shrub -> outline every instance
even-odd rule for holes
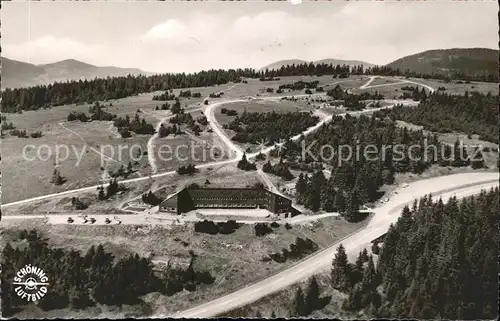
[[[263,236],[267,234],[271,233],[274,231],[265,223],[257,223],[254,227],[256,237],[257,236]]]

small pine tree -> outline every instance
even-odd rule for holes
[[[333,288],[343,291],[347,290],[350,285],[351,273],[349,264],[345,250],[342,244],[340,244],[335,255],[332,266],[331,276],[331,280]]]
[[[368,262],[369,260],[369,258],[368,253],[366,248],[364,248],[360,255],[361,255],[361,257],[363,261],[364,262]]]
[[[297,290],[295,298],[295,304],[294,309],[295,315],[300,316],[307,316],[307,314],[304,296],[301,288],[299,287]]]
[[[314,311],[319,308],[320,302],[320,292],[318,283],[315,277],[313,276],[308,286],[307,293],[305,299],[305,307],[307,315],[308,315]]]
[[[60,175],[60,172],[56,169],[54,169],[52,177],[51,182],[56,185],[61,185],[65,182],[64,178]]]
[[[484,157],[479,147],[476,147],[472,154],[470,158],[470,162],[473,169],[478,169],[483,168],[485,167],[484,158]]]
[[[101,201],[106,199],[106,195],[104,191],[104,187],[102,185],[97,188],[98,192],[98,199],[101,200]]]

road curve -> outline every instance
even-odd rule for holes
[[[208,121],[211,126],[211,128],[234,154],[236,159],[241,159],[243,153],[239,147],[226,135],[218,122],[215,116],[215,109],[220,106],[226,104],[230,103],[243,102],[248,100],[242,99],[236,99],[232,100],[221,101],[211,104],[206,108],[204,112],[206,117]]]
[[[374,79],[378,77],[379,76],[370,76],[368,81],[366,83],[359,87],[359,89],[364,89],[368,87],[373,81]]]
[[[401,188],[397,194],[387,203],[375,210],[375,215],[365,228],[357,231],[329,247],[324,249],[281,272],[230,294],[188,310],[171,315],[172,318],[196,318],[213,317],[254,302],[266,296],[280,291],[329,267],[340,243],[342,243],[350,257],[357,255],[360,248],[368,246],[372,240],[386,233],[391,223],[396,222],[404,205],[411,205],[415,199],[431,193],[435,198],[440,197],[444,199],[454,196],[461,198],[479,193],[483,189],[487,189],[498,186],[499,173],[471,173],[450,175],[427,179],[411,183],[405,189]]]
[[[399,85],[405,83],[409,83],[417,85],[424,87],[430,91],[432,93],[436,90],[431,86],[414,81],[406,79],[399,79],[400,81],[399,82],[376,85],[369,86],[374,79],[379,78],[387,78],[384,76],[371,76],[368,82],[362,85],[359,89],[367,89],[381,87],[386,86]]]

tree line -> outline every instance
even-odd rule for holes
[[[176,88],[206,87],[234,82],[242,82],[242,78],[258,78],[262,80],[272,79],[277,76],[320,75],[334,74],[334,78],[344,78],[352,74],[402,76],[422,78],[447,79],[459,79],[481,81],[498,82],[498,75],[492,74],[471,75],[460,73],[456,73],[450,77],[438,73],[429,75],[406,71],[395,70],[386,66],[376,66],[365,69],[362,65],[355,66],[324,64],[305,63],[303,64],[282,66],[280,69],[257,71],[253,69],[208,70],[190,74],[183,73],[146,76],[142,75],[134,76],[130,75],[119,77],[98,78],[91,80],[85,80],[58,82],[48,85],[42,85],[24,88],[6,88],[3,93],[1,104],[2,111],[7,113],[20,112],[24,110],[35,110],[52,106],[119,99],[147,92],[166,91]],[[169,100],[172,96],[171,92],[164,95],[157,95],[156,100]]]
[[[383,184],[393,184],[395,174],[408,172],[419,174],[433,164],[444,166],[464,167],[473,164],[476,169],[484,162],[480,153],[473,158],[468,154],[464,145],[458,140],[452,145],[440,143],[436,134],[424,134],[423,130],[415,131],[398,127],[392,120],[366,116],[354,117],[346,115],[346,117],[334,116],[331,122],[324,125],[305,139],[306,152],[303,152],[302,143],[287,140],[278,156],[286,159],[289,164],[298,163],[323,163],[332,166],[330,178],[326,178],[322,170],[318,169],[310,175],[301,174],[296,184],[296,194],[297,202],[314,211],[322,209],[329,212],[334,211],[341,211],[347,220],[352,221],[360,217],[358,210],[360,205],[377,200],[381,195],[378,191]],[[369,157],[365,156],[365,150],[371,151]],[[324,145],[332,148],[323,149]],[[350,146],[351,156],[349,150],[346,146]]]
[[[480,194],[459,200],[454,197],[445,202],[441,199],[436,200],[430,195],[415,201],[412,207],[405,206],[396,224],[391,225],[387,234],[380,240],[383,244],[376,266],[370,256],[367,264],[362,262],[367,259],[359,257],[355,264],[347,262],[344,247],[339,247],[332,266],[332,284],[336,289],[349,294],[343,305],[346,310],[358,311],[363,310],[372,317],[383,318],[460,319],[492,319],[498,316],[497,292],[498,262],[498,236],[497,229],[499,222],[498,208],[499,204],[499,187],[487,191],[483,190]],[[364,272],[360,273],[364,263]]]
[[[431,79],[436,79],[443,80],[446,82],[456,79],[467,82],[473,81],[484,82],[498,82],[498,73],[490,73],[484,72],[480,73],[476,73],[473,71],[465,72],[457,71],[453,71],[450,73],[442,73],[438,72],[426,73],[413,72],[409,70],[394,69],[390,67],[386,66],[372,66],[364,70],[364,75],[396,76],[400,76],[416,78]]]
[[[457,320],[480,319],[495,319],[499,312],[497,301],[498,253],[499,191],[498,187],[488,191],[484,190],[478,195],[458,200],[454,197],[445,202],[441,199],[436,199],[429,195],[415,201],[412,206],[405,206],[397,222],[390,226],[388,233],[376,240],[382,243],[382,247],[373,242],[380,252],[369,254],[367,250],[360,251],[354,263],[349,261],[346,250],[342,244],[338,247],[331,266],[328,289],[322,289],[314,275],[304,287],[298,286],[294,298],[289,301],[288,308],[291,317],[307,317],[317,310],[321,310],[330,302],[332,289],[347,294],[340,307],[345,311],[364,315],[368,318],[399,319],[415,318],[420,319],[446,319]]]
[[[240,81],[241,77],[257,78],[256,70],[248,69],[212,70],[188,74],[183,73],[146,76],[142,75],[134,76],[99,78],[91,80],[83,80],[62,82],[25,88],[5,89],[1,103],[2,112],[19,112],[25,110],[36,110],[44,107],[80,103],[92,103],[96,101],[104,101],[132,96],[142,93],[181,88],[206,87]]]
[[[292,84],[286,84],[280,85],[278,89],[282,90],[285,89],[294,90],[313,89],[317,88],[319,81],[315,80],[313,81],[308,82],[304,81],[299,81],[295,82]]]
[[[280,141],[280,139],[285,139],[296,135],[315,125],[319,121],[319,117],[311,115],[310,113],[296,112],[281,113],[271,112],[262,113],[245,111],[241,115],[236,117],[232,122],[223,126],[236,132],[231,140],[241,143],[247,143],[258,144],[264,141],[268,142],[269,145]]]
[[[148,293],[157,292],[172,295],[184,289],[191,291],[196,290],[197,285],[213,283],[214,279],[207,271],[195,271],[193,265],[195,255],[191,253],[191,260],[188,268],[173,267],[169,265],[160,275],[154,272],[152,263],[149,259],[133,254],[120,258],[116,258],[109,252],[105,251],[102,245],[92,246],[84,253],[71,249],[49,247],[48,240],[35,230],[27,231],[20,231],[19,240],[26,242],[26,246],[14,247],[8,242],[2,251],[2,311],[4,316],[11,316],[31,303],[15,294],[14,290],[13,279],[18,270],[28,264],[42,268],[50,282],[49,289],[43,298],[38,301],[37,306],[45,311],[49,310],[69,308],[77,310],[101,304],[117,306],[141,303],[140,297]]]

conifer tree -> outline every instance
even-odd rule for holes
[[[345,249],[342,244],[340,244],[335,255],[332,265],[331,278],[332,286],[336,289],[343,291],[347,290],[351,284],[351,268],[347,258],[347,253],[346,255]]]

